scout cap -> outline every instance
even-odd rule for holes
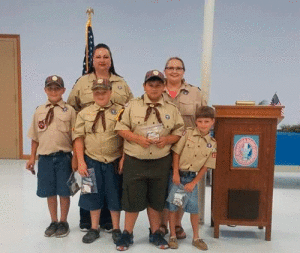
[[[95,80],[93,83],[92,90],[99,89],[111,90],[112,88],[111,81],[110,83],[109,79],[103,79],[102,78]]]
[[[161,80],[163,82],[165,81],[164,74],[157,70],[151,70],[147,72],[145,77],[145,81],[144,81],[145,83],[151,79],[153,78],[157,78]]]
[[[45,81],[45,87],[47,87],[52,84],[54,84],[62,88],[64,88],[64,84],[63,80],[60,76],[54,75],[47,77]]]

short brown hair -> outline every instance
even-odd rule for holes
[[[209,118],[214,119],[215,117],[215,111],[212,107],[208,106],[203,106],[199,108],[196,111],[196,119],[201,118]]]

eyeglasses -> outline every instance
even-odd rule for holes
[[[165,69],[172,71],[179,71],[183,70],[183,67],[166,67]]]

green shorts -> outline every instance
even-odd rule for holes
[[[144,210],[145,208],[150,207],[158,211],[162,211],[164,209],[168,184],[168,180],[172,163],[172,156],[170,154],[165,157],[158,159],[152,159],[142,160],[126,155],[125,154],[123,177],[122,209],[128,212],[138,212]]]

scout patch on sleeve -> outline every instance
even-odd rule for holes
[[[218,149],[214,148],[212,150],[212,158],[216,158],[217,156],[217,150]]]
[[[45,128],[45,124],[44,120],[40,121],[39,120],[38,125],[39,129],[44,129]]]

